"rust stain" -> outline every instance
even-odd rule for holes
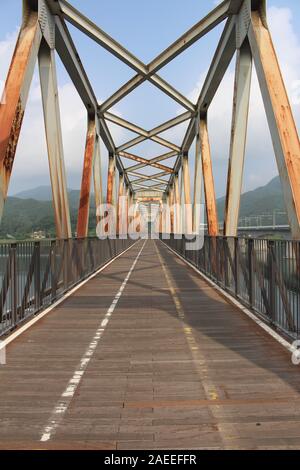
[[[6,151],[3,162],[3,165],[7,173],[11,173],[13,165],[15,155],[18,141],[21,129],[23,119],[24,115],[24,111],[22,107],[21,99],[19,99],[17,106],[15,115],[11,129],[9,138]]]
[[[80,198],[78,214],[77,231],[77,236],[80,238],[86,237],[88,232],[89,207],[90,199],[90,193],[92,170],[93,154],[94,150],[95,130],[95,125],[94,121],[89,127],[87,136],[83,170],[82,177]]]

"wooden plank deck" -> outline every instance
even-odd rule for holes
[[[159,242],[141,240],[131,249],[9,345],[7,352],[7,365],[0,367],[0,449],[12,449],[237,449],[300,448],[300,382],[299,367],[292,365],[290,355],[273,339],[222,297],[196,273]],[[64,392],[114,299],[144,243],[144,248],[119,299],[72,397],[68,399],[68,407],[55,414]],[[54,416],[56,424],[50,438],[41,443],[41,437]]]

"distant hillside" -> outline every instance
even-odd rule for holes
[[[48,236],[55,237],[55,229],[52,202],[52,194],[50,186],[41,186],[27,191],[23,191],[12,197],[8,197],[5,207],[3,220],[0,226],[0,238],[5,238],[9,235],[21,239],[28,238],[33,231],[44,230]],[[285,211],[282,191],[279,176],[270,181],[267,185],[245,193],[241,197],[240,217],[246,217],[265,214],[272,214],[274,209],[281,211]],[[72,230],[74,234],[76,228],[77,214],[80,190],[68,190],[71,216]],[[95,208],[94,199],[92,195],[91,199],[90,220],[91,234],[95,234]],[[220,221],[223,221],[224,213],[225,199],[224,197],[217,200],[217,206]],[[283,220],[278,217],[279,223],[287,223],[286,216]]]
[[[279,177],[275,177],[266,185],[251,191],[245,192],[241,197],[240,218],[265,214],[272,214],[274,210],[285,211],[285,208],[281,184]],[[224,197],[217,200],[217,204],[219,219],[221,222],[224,218],[225,198]]]
[[[51,186],[40,186],[35,188],[27,190],[22,191],[14,195],[14,198],[24,199],[22,200],[34,199],[38,201],[52,201],[52,191]],[[69,203],[71,208],[78,208],[80,194],[79,190],[68,189]],[[92,194],[91,203],[92,208],[94,205],[93,198]]]
[[[55,228],[54,215],[52,201],[41,201],[34,199],[23,199],[15,197],[8,197],[5,206],[4,215],[0,227],[0,239],[7,238],[8,235],[20,239],[29,238],[32,232],[41,230],[45,231],[48,237],[55,237]],[[77,215],[79,196],[79,191],[70,191],[69,195],[72,232],[75,233],[77,220]],[[90,216],[90,227],[94,227],[90,234],[95,234],[95,205],[92,197],[91,199]]]

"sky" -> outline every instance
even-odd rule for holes
[[[107,1],[91,0],[70,0],[72,4],[95,22],[105,31],[145,63],[150,61],[199,20],[218,2],[214,0],[111,0]],[[14,164],[9,190],[10,195],[38,186],[50,184],[38,71],[34,75]],[[268,22],[280,63],[298,129],[300,122],[300,0],[268,0]],[[87,122],[86,112],[60,60],[56,57],[66,173],[69,187],[77,190],[80,186]],[[276,163],[255,70],[253,74],[243,186],[243,192],[265,184],[278,174]],[[220,86],[209,111],[209,128],[216,193],[218,197],[225,195],[229,149],[235,62],[234,58]],[[195,103],[198,97],[224,24],[216,28],[165,67],[158,74]],[[99,102],[103,101],[135,74],[131,69],[69,24],[69,29]],[[116,114],[148,130],[177,115],[184,111],[180,106],[147,81],[110,110]],[[3,86],[13,51],[21,19],[22,0],[1,0],[0,35],[0,93]],[[147,142],[131,148],[132,152],[149,159],[168,150],[155,143]],[[180,145],[186,128],[185,123],[166,132],[161,136]],[[110,129],[117,145],[131,139],[135,134],[110,124]],[[102,144],[101,152],[103,176],[105,181],[107,168],[107,151]],[[191,180],[193,181],[194,155],[194,145],[189,154]],[[171,166],[175,159],[164,162]],[[134,163],[124,160],[126,167]]]

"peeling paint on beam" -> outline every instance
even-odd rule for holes
[[[219,233],[216,200],[214,182],[212,167],[211,155],[208,132],[207,125],[207,117],[200,120],[200,139],[202,162],[202,166],[204,185],[206,208],[208,231],[209,236],[217,236]]]
[[[96,136],[96,124],[95,120],[89,119],[87,133],[85,151],[83,168],[82,175],[81,188],[79,206],[78,212],[77,231],[77,238],[83,238],[87,237],[88,233],[89,212],[90,206],[90,197],[92,174],[94,154],[95,150]]]
[[[38,17],[37,12],[23,9],[25,15],[13,55],[4,90],[3,101],[0,105],[0,127],[1,131],[0,148],[0,221],[2,216],[15,156],[29,91],[30,86],[32,79],[35,65],[42,36],[38,21]]]
[[[171,174],[173,171],[172,169],[164,165],[157,163],[150,163],[148,160],[138,156],[125,152],[121,152],[118,154],[122,157],[138,162],[145,164],[145,166],[151,166],[162,170]]]
[[[278,61],[269,30],[264,26],[264,22],[257,10],[252,13],[252,23],[249,29],[248,35],[263,99],[271,135],[278,168],[283,190],[284,198],[292,233],[293,239],[300,239],[300,145],[297,131],[291,108]]]

